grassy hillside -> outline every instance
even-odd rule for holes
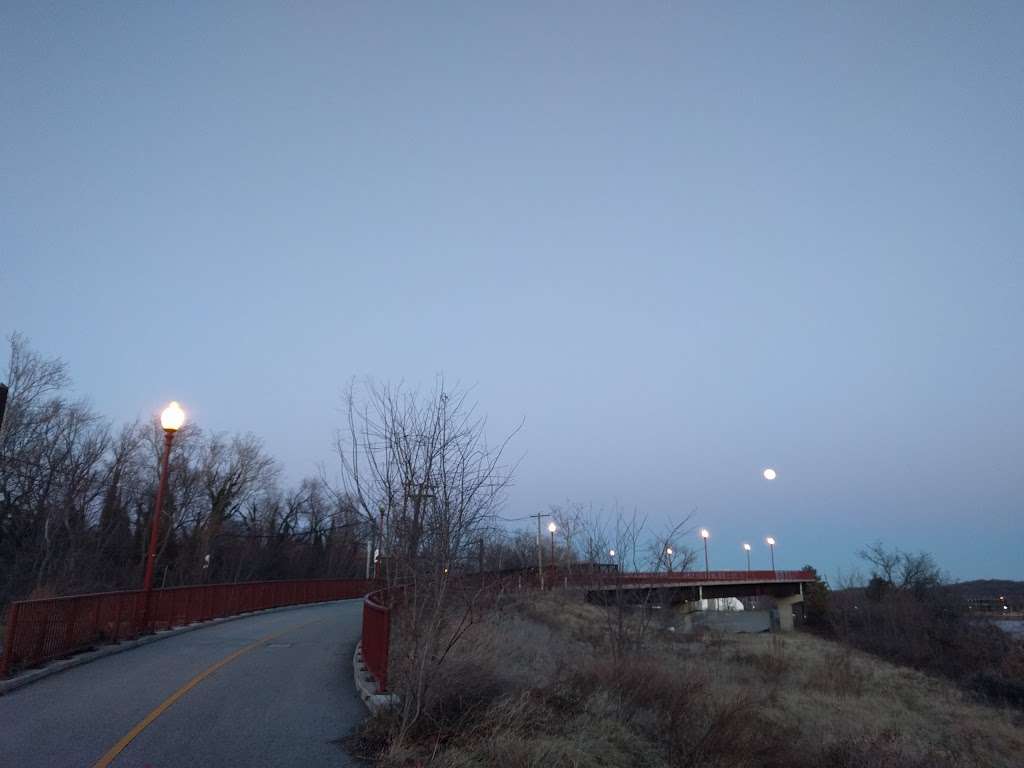
[[[981,705],[951,684],[807,634],[738,636],[684,636],[669,629],[676,619],[668,612],[650,630],[645,648],[613,660],[608,653],[607,613],[567,593],[515,600],[488,614],[456,649],[429,690],[426,706],[404,746],[387,748],[382,735],[388,731],[387,715],[369,722],[361,749],[386,748],[385,765],[478,766],[620,766],[813,767],[1020,766],[1024,749],[1022,712]]]

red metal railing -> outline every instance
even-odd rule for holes
[[[387,691],[388,673],[388,660],[390,644],[390,626],[391,610],[387,603],[387,589],[368,594],[365,598],[363,605],[362,638],[361,643],[363,659],[367,667],[377,682],[379,692]]]
[[[68,597],[14,602],[10,605],[3,655],[0,659],[0,678],[26,666],[32,666],[101,644],[131,639],[148,632],[275,607],[366,596],[363,604],[362,655],[381,692],[387,691],[391,609],[386,589],[368,594],[379,582],[368,580],[308,580],[209,585],[152,590],[147,610],[145,592],[141,590],[90,594]],[[656,573],[617,573],[612,571],[564,573],[546,568],[546,587],[628,585],[665,585],[723,581],[740,582],[804,581],[815,578],[810,571],[731,571]],[[538,589],[537,571],[510,571],[461,577],[469,583],[481,577],[481,584],[497,589]]]
[[[141,590],[101,593],[49,599],[18,601],[10,605],[0,669],[0,678],[16,670],[68,655],[96,645],[134,638],[148,632],[270,608],[360,597],[366,594],[376,582],[365,580],[305,580],[300,581],[255,582],[158,589],[152,591],[147,611],[145,592]]]

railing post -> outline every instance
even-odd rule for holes
[[[48,633],[49,625],[48,616],[38,617],[39,611],[37,610],[33,612],[37,615],[35,641],[33,645],[33,654],[29,659],[29,663],[33,663],[45,655],[45,645]]]
[[[66,623],[64,637],[63,648],[67,649],[73,647],[74,633],[79,611],[80,599],[72,599],[70,602],[70,609],[65,617]]]
[[[98,597],[94,598],[95,604],[95,608],[93,615],[91,638],[97,638],[100,633],[100,618],[103,599]]]
[[[18,619],[20,604],[19,602],[12,602],[9,610],[6,631],[3,656],[0,660],[0,678],[7,676],[13,656],[13,649],[17,640],[18,628]]]
[[[114,621],[114,628],[112,640],[115,643],[119,641],[121,625],[122,612],[122,608],[126,598],[122,595],[116,600],[116,609]]]

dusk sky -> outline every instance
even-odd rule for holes
[[[775,535],[779,568],[813,564],[830,577],[854,565],[856,549],[876,539],[909,550],[928,549],[954,578],[1024,578],[1024,9],[1021,3],[521,3],[87,4],[6,2],[0,15],[2,170],[0,174],[0,334],[22,331],[40,353],[66,359],[78,391],[115,422],[149,416],[174,397],[204,429],[256,432],[294,480],[333,464],[332,433],[342,422],[340,392],[353,376],[431,387],[437,374],[471,387],[496,439],[526,420],[510,451],[522,461],[503,514],[515,518],[566,499],[645,512],[656,529],[696,508],[694,523],[711,529],[711,567],[743,567],[742,540],[754,543],[754,566],[768,566],[764,535]]]

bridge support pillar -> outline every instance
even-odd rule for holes
[[[784,632],[793,631],[794,627],[792,606],[803,601],[803,595],[801,594],[776,599],[778,608],[779,626],[779,631]]]

